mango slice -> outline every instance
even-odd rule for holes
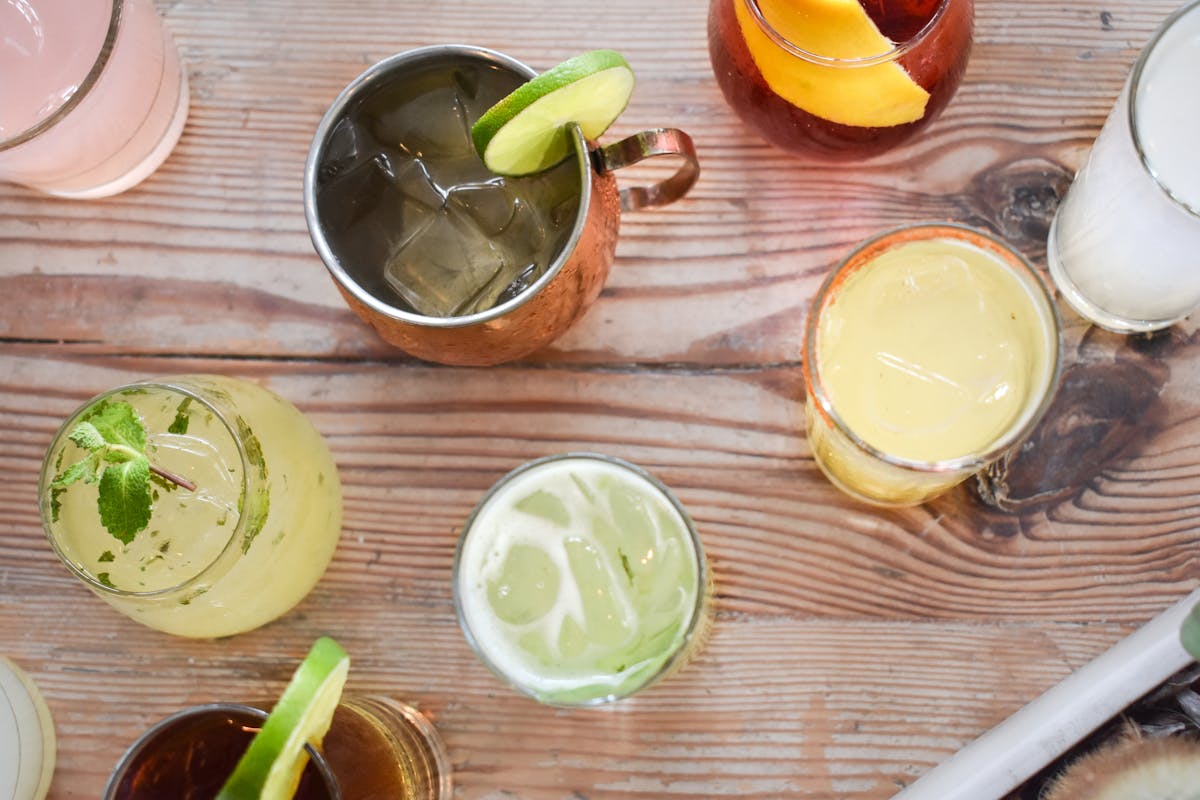
[[[766,34],[742,0],[732,0],[742,34],[755,63],[771,90],[792,104],[816,116],[840,124],[862,127],[889,127],[922,119],[930,95],[896,61],[858,67],[834,67],[805,60],[783,49]],[[890,51],[895,45],[881,33],[857,0],[756,0],[765,20],[783,37],[802,50],[829,58],[848,59],[868,58]]]

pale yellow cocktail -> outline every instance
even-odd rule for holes
[[[836,270],[815,298],[806,327],[805,360],[807,426],[814,458],[830,479],[847,493],[872,503],[901,505],[921,502],[964,479],[1005,451],[1030,429],[1045,409],[1057,379],[1059,337],[1056,312],[1040,280],[1018,254],[991,236],[957,225],[923,225],[896,230],[865,243]]]
[[[334,553],[341,528],[341,489],[337,469],[321,436],[293,405],[260,386],[244,380],[208,375],[165,378],[117,388],[90,401],[65,423],[48,450],[40,482],[41,517],[52,545],[69,568],[100,596],[124,614],[151,627],[190,638],[226,636],[258,627],[289,610],[317,583]]]

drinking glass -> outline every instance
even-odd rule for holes
[[[936,496],[1001,456],[1031,431],[1049,404],[1059,375],[1059,325],[1056,309],[1038,275],[1014,249],[985,232],[953,224],[931,223],[902,227],[871,238],[854,250],[827,278],[814,298],[805,324],[804,363],[807,433],[815,462],[836,486],[856,499],[882,506],[914,505]]]
[[[851,2],[798,4],[784,0],[710,0],[708,27],[709,53],[715,77],[728,103],[741,118],[769,142],[785,150],[832,160],[847,160],[877,155],[906,141],[926,127],[941,112],[956,91],[965,70],[972,41],[973,0],[861,0],[861,5]]]
[[[4,102],[0,106],[0,180],[13,181],[52,195],[75,198],[97,198],[122,192],[148,177],[167,157],[181,134],[189,107],[187,80],[176,49],[151,0],[9,0],[0,4],[0,72],[4,77]]]
[[[452,795],[452,779],[444,746],[433,724],[416,710],[387,697],[344,697],[319,748],[307,746],[308,763],[295,796],[296,800],[330,800],[393,797],[409,800],[448,800]],[[150,727],[125,753],[110,776],[103,800],[157,800],[172,798],[207,800],[217,794],[268,714],[252,706],[230,703],[212,703],[185,709]]]
[[[304,173],[305,218],[315,247],[351,309],[388,342],[423,360],[460,365],[489,365],[520,358],[548,344],[575,322],[598,297],[613,261],[621,211],[671,203],[691,189],[700,169],[688,134],[674,129],[647,130],[606,146],[592,148],[573,125],[574,156],[538,175],[503,179],[485,168],[470,137],[470,128],[482,113],[537,73],[508,56],[479,47],[442,44],[399,53],[368,68],[336,98],[317,128]],[[651,186],[616,187],[613,171],[651,156],[674,156],[681,164],[671,176]]]
[[[335,550],[341,526],[341,487],[335,463],[319,432],[291,403],[252,382],[221,375],[170,376],[114,388],[87,402],[63,424],[50,446],[42,467],[39,496],[43,524],[53,548],[65,565],[90,589],[122,613],[153,628],[187,637],[220,637],[249,630],[277,618],[302,599],[321,577]],[[114,533],[100,512],[107,473],[69,482],[64,477],[96,455],[80,444],[81,423],[91,424],[124,404],[133,409],[145,429],[145,450],[154,473],[149,486],[153,501],[148,525],[135,533]]]
[[[36,684],[20,667],[7,658],[0,656],[0,797],[12,800],[44,800],[52,781],[56,760],[56,734],[51,713]]]
[[[577,453],[540,458],[515,469],[493,486],[470,515],[456,549],[453,579],[455,604],[462,630],[481,661],[516,690],[543,703],[560,706],[596,705],[628,696],[679,668],[699,647],[707,630],[708,573],[701,542],[689,516],[665,485],[645,471],[625,461],[597,454]]]
[[[1104,328],[1121,333],[1145,332],[1168,327],[1200,306],[1200,272],[1196,255],[1200,250],[1200,159],[1193,138],[1200,125],[1200,100],[1193,83],[1200,70],[1200,2],[1190,2],[1166,19],[1140,54],[1083,167],[1079,171],[1057,211],[1049,233],[1046,253],[1050,272],[1065,300],[1082,316]]]

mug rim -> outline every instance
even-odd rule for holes
[[[101,77],[108,63],[119,32],[126,0],[111,0],[111,9],[107,29],[99,50],[91,66],[73,93],[46,116],[38,120],[28,127],[7,137],[0,136],[0,152],[13,149],[34,139],[55,126],[71,113],[89,94]]]
[[[464,44],[441,44],[419,47],[399,52],[374,63],[343,88],[325,112],[317,127],[308,153],[303,176],[303,194],[306,223],[313,244],[326,268],[339,287],[375,313],[393,320],[430,328],[457,328],[480,324],[505,316],[534,298],[558,275],[574,251],[583,233],[590,209],[593,177],[588,144],[578,124],[570,128],[580,180],[580,201],[569,236],[553,260],[539,278],[508,301],[469,315],[440,317],[421,314],[384,301],[363,287],[349,272],[328,242],[316,206],[316,177],[319,163],[332,130],[348,105],[395,70],[427,60],[451,56],[465,57],[505,68],[528,81],[539,73],[510,56],[488,48]]]
[[[802,352],[802,368],[806,397],[829,426],[843,434],[861,451],[888,465],[921,473],[939,473],[974,472],[989,464],[1032,432],[1041,421],[1054,398],[1061,380],[1062,362],[1062,321],[1053,297],[1041,276],[1018,250],[998,235],[979,228],[954,222],[927,221],[896,226],[874,234],[854,247],[828,274],[813,297],[804,325]],[[1044,306],[1052,353],[1048,353],[1045,382],[1037,402],[1029,401],[1019,417],[984,450],[940,460],[911,459],[885,452],[867,442],[847,424],[837,411],[824,385],[817,355],[818,327],[822,309],[833,299],[835,291],[850,273],[870,265],[877,256],[905,243],[904,234],[925,234],[926,239],[951,237],[994,254],[1013,275],[1031,290],[1031,302]],[[987,248],[975,240],[987,242]]]

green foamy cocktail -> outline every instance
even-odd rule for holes
[[[478,505],[467,524],[458,547],[454,583],[456,604],[465,634],[485,664],[520,691],[540,701],[557,705],[590,705],[624,697],[656,680],[682,661],[699,638],[708,579],[702,549],[690,519],[665,486],[640,469],[617,459],[587,454],[571,454],[532,461],[503,478]]]

